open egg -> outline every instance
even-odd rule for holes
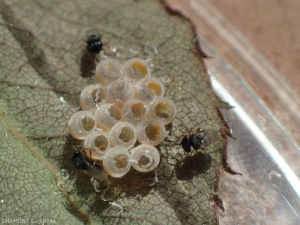
[[[107,98],[108,102],[113,103],[114,103],[120,108],[122,108],[123,104],[130,99],[132,99],[134,96],[135,90],[133,84],[132,84],[125,79],[119,79],[108,86],[107,91]]]
[[[95,112],[95,117],[97,126],[107,132],[117,123],[120,121],[121,117],[120,109],[113,104],[106,103],[102,103],[104,104],[99,105],[98,109]]]
[[[154,119],[148,119],[141,121],[137,126],[136,128],[137,132],[137,138],[139,142],[145,144],[149,144],[155,146],[159,144],[165,139],[166,135],[166,130],[164,125],[160,120]]]
[[[146,62],[143,60],[139,58],[134,58],[125,62],[122,68],[123,73],[125,77],[132,81],[136,81],[150,76],[150,71],[148,66]]]
[[[134,126],[130,123],[126,122],[119,122],[113,126],[110,132],[110,139],[113,146],[120,146],[128,148],[133,147],[136,142],[137,138],[136,130]]]
[[[130,161],[133,168],[143,173],[152,171],[153,170],[157,167],[160,161],[160,155],[158,151],[154,146],[147,144],[141,144],[131,150]]]
[[[108,133],[101,131],[93,131],[88,135],[84,141],[84,150],[87,156],[93,160],[102,160],[106,152],[110,147],[110,139]]]
[[[117,178],[122,177],[127,173],[128,173],[131,167],[130,159],[130,155],[127,148],[117,146],[108,150],[103,159],[103,167],[107,174],[108,174],[113,177]]]
[[[149,106],[142,101],[138,99],[132,99],[127,102],[126,102],[121,110],[121,116],[123,121],[125,121],[129,122],[134,125],[137,125],[139,122],[147,117],[149,109]]]
[[[135,97],[145,102],[152,102],[155,98],[162,97],[164,94],[164,87],[160,80],[157,80],[159,79],[148,77],[150,78],[145,78],[136,83],[136,88]]]
[[[105,86],[106,86],[122,77],[121,69],[122,67],[121,63],[114,59],[108,58],[103,60],[97,65],[96,70],[96,78],[97,82],[102,84]]]
[[[85,87],[81,93],[80,100],[80,105],[83,110],[86,110],[94,112],[96,109],[96,105],[102,102],[106,99],[106,89],[100,84],[93,84],[86,87]]]
[[[89,111],[79,111],[72,115],[72,116],[69,121],[68,125],[72,136],[76,139],[82,140],[86,138],[88,134],[92,132],[96,127],[96,124],[94,115]]]
[[[161,97],[162,98],[157,98],[151,105],[150,109],[150,113],[152,117],[158,119],[162,121],[164,125],[166,125],[172,122],[174,119],[176,115],[176,108],[174,103],[169,98]]]

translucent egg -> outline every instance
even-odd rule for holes
[[[130,159],[130,155],[127,148],[117,146],[108,150],[103,159],[103,167],[107,174],[108,174],[113,177],[117,178],[122,177],[127,173],[128,173],[131,167]]]
[[[123,104],[130,99],[132,99],[134,96],[135,90],[133,84],[132,84],[125,79],[121,79],[114,82],[110,85],[108,86],[107,91],[107,98],[108,102],[113,103],[114,103],[120,108],[122,108]]]
[[[101,131],[93,131],[88,135],[84,141],[84,150],[87,156],[93,160],[102,160],[106,152],[110,147],[110,139],[108,133]]]
[[[105,86],[106,86],[122,77],[122,73],[121,70],[122,66],[121,63],[114,59],[108,58],[103,60],[97,65],[96,70],[96,78],[97,82],[102,84]]]
[[[146,144],[142,144],[131,150],[130,161],[133,168],[140,172],[144,173],[149,172],[155,169],[158,165],[160,161],[160,155],[158,151],[154,146]]]
[[[119,146],[126,147],[128,148],[133,147],[136,142],[137,138],[136,130],[134,126],[130,123],[126,122],[120,122],[115,125],[112,128],[110,132],[110,139],[113,146]]]
[[[164,125],[166,125],[172,122],[174,119],[176,115],[176,108],[174,103],[169,98],[161,97],[162,98],[158,98],[151,104],[150,111],[151,116],[162,121]]]
[[[151,78],[145,78],[136,83],[136,88],[135,97],[140,99],[145,102],[152,102],[155,98],[162,97],[164,94],[164,87],[162,83],[158,79],[149,77]]]
[[[86,87],[85,87],[81,93],[80,100],[80,105],[83,110],[91,111],[94,112],[96,108],[96,105],[104,101],[106,97],[106,89],[100,84],[93,84]]]
[[[102,128],[104,131],[109,132],[112,127],[117,123],[120,121],[121,117],[120,109],[113,104],[106,103],[102,103],[104,104],[99,105],[98,109],[95,111],[95,115],[96,123],[97,127]]]
[[[88,134],[92,132],[95,128],[96,127],[95,124],[96,124],[94,115],[89,111],[79,111],[72,115],[72,116],[69,121],[68,125],[72,136],[76,139],[82,140],[86,138]]]
[[[126,102],[121,110],[121,116],[123,121],[125,121],[129,122],[134,125],[137,125],[139,122],[147,117],[149,109],[149,106],[145,104],[144,103],[144,102],[138,99],[132,99],[127,102]]]
[[[150,77],[150,71],[148,66],[146,62],[143,60],[139,58],[134,58],[125,62],[122,68],[122,69],[124,76],[128,78],[129,80],[134,81],[142,79],[146,77]]]
[[[149,144],[155,146],[159,144],[165,139],[166,135],[166,130],[164,125],[160,120],[154,119],[148,119],[141,121],[137,126],[136,128],[137,132],[137,138],[139,142],[145,144]]]

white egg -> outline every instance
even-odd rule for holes
[[[152,171],[153,170],[157,167],[160,161],[160,155],[158,151],[154,146],[147,144],[141,144],[131,150],[130,160],[132,167],[138,171],[143,173]]]

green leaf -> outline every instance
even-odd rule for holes
[[[0,52],[1,57],[0,86],[1,97],[0,104],[1,143],[0,172],[0,219],[53,219],[59,224],[80,224],[84,223],[105,224],[216,224],[215,208],[210,204],[218,177],[216,173],[220,167],[223,168],[222,161],[226,142],[219,132],[219,140],[198,154],[192,153],[193,157],[187,157],[178,151],[178,146],[166,143],[160,146],[161,162],[157,170],[158,184],[149,187],[155,176],[154,172],[145,174],[132,171],[121,179],[113,179],[109,191],[100,193],[96,192],[89,179],[83,174],[75,170],[69,161],[73,151],[72,147],[81,143],[68,136],[67,123],[72,114],[79,110],[79,93],[86,85],[95,82],[92,76],[95,65],[83,47],[74,47],[84,37],[87,30],[95,29],[104,34],[103,39],[115,52],[107,50],[107,54],[123,62],[132,57],[146,58],[152,55],[153,70],[152,74],[163,81],[166,87],[166,96],[172,99],[176,104],[178,116],[169,128],[171,137],[175,138],[187,133],[187,128],[220,130],[225,124],[215,107],[219,100],[212,91],[202,59],[196,54],[197,48],[191,23],[178,16],[169,14],[159,1],[140,0],[108,1],[103,0],[91,1],[48,1],[1,1]],[[66,169],[70,174],[70,178],[64,181],[59,173],[60,169]],[[118,216],[119,208],[108,203],[113,200],[124,207],[124,211]]]

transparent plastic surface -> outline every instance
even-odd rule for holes
[[[226,210],[224,213],[219,209],[220,224],[282,224],[289,225],[300,224],[300,183],[299,179],[300,171],[300,150],[296,143],[283,128],[274,117],[262,101],[244,81],[235,70],[231,68],[217,52],[201,37],[199,37],[203,51],[213,57],[205,60],[214,90],[221,99],[226,102],[235,107],[229,110],[221,109],[233,131],[233,135],[239,141],[229,140],[228,151],[228,157],[230,165],[237,171],[241,172],[243,176],[222,173],[219,191],[224,202]]]

